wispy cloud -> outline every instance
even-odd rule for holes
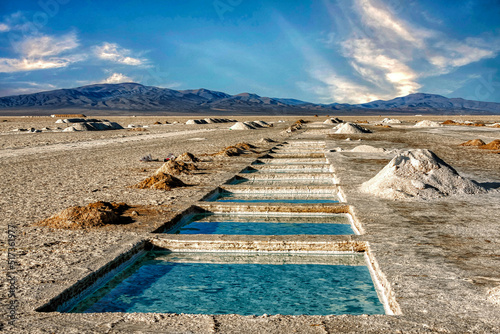
[[[19,54],[19,58],[0,58],[0,72],[14,72],[38,70],[45,69],[66,67],[70,64],[84,59],[83,55],[68,54],[67,51],[74,50],[79,44],[75,33],[71,33],[61,36],[52,36],[44,35],[27,37],[14,45],[14,51]]]
[[[110,84],[128,82],[133,82],[133,79],[121,73],[113,73],[113,74],[109,76],[109,77],[102,81],[102,83],[106,83]]]
[[[447,74],[463,66],[496,56],[500,50],[500,40],[493,38],[488,39],[478,37],[461,40],[450,38],[440,31],[432,30],[414,25],[402,19],[383,0],[356,0],[352,2],[339,2],[338,7],[333,8],[331,3],[325,2],[327,10],[338,27],[347,25],[348,29],[338,30],[345,35],[331,34],[334,38],[323,39],[326,46],[330,49],[336,49],[351,68],[351,75],[339,75],[325,59],[319,64],[309,56],[309,72],[312,78],[321,82],[324,86],[316,86],[316,91],[321,99],[333,102],[361,103],[376,99],[388,99],[416,92],[422,87],[420,80],[425,77]],[[303,51],[310,48],[305,41],[298,47]]]
[[[9,25],[8,25],[4,23],[0,23],[0,32],[6,32],[10,31],[10,29]]]
[[[103,44],[94,47],[94,52],[97,57],[101,59],[127,65],[136,66],[146,64],[147,60],[139,58],[130,57],[131,51],[121,47],[117,43],[112,43],[104,42]]]

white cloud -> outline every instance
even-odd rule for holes
[[[110,83],[108,84],[114,83],[133,82],[133,79],[121,73],[113,73],[113,74],[101,82],[104,83]]]
[[[0,23],[0,32],[8,32],[10,29],[9,25],[8,25],[4,23]]]
[[[130,57],[129,55],[131,52],[129,49],[121,48],[117,43],[112,43],[104,42],[102,45],[94,47],[94,53],[98,58],[118,63],[135,66],[141,65],[147,62],[143,59]]]
[[[351,75],[338,75],[326,61],[322,60],[322,65],[318,66],[317,60],[306,55],[309,65],[309,72],[312,78],[321,82],[324,86],[317,86],[315,90],[321,99],[338,102],[361,103],[376,99],[389,99],[417,92],[423,87],[419,82],[422,78],[450,73],[458,68],[489,58],[495,57],[500,50],[500,38],[468,38],[464,40],[455,40],[438,31],[415,26],[402,19],[381,0],[356,0],[353,2],[340,2],[337,7],[325,2],[328,11],[338,27],[343,27],[344,36],[330,35],[322,41],[328,49],[332,49],[332,36],[337,40],[338,49],[351,70]],[[303,51],[311,48],[304,42],[291,42]]]
[[[80,61],[85,57],[82,55],[65,55],[66,52],[75,49],[79,44],[75,34],[70,33],[59,37],[44,35],[27,37],[14,45],[14,50],[19,54],[19,58],[0,58],[0,72],[14,72],[27,71],[65,67],[74,62]]]
[[[75,33],[71,33],[58,37],[48,36],[46,35],[29,37],[18,43],[15,48],[18,52],[28,58],[38,58],[57,55],[69,50],[76,48],[79,44]]]

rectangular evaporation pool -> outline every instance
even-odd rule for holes
[[[331,165],[324,165],[284,165],[280,166],[276,165],[271,166],[267,165],[262,165],[260,166],[254,165],[254,167],[247,167],[239,173],[245,174],[260,173],[327,173],[332,171]]]
[[[284,178],[270,179],[250,179],[238,177],[239,178],[233,178],[225,184],[232,185],[242,184],[249,185],[253,185],[264,186],[275,185],[279,186],[288,185],[295,185],[299,184],[304,185],[331,185],[335,183],[333,178],[320,178],[312,179],[314,178],[305,179],[291,179]]]
[[[310,204],[333,203],[339,203],[338,197],[332,194],[322,193],[278,193],[233,193],[225,191],[222,191],[204,200],[210,202],[246,203],[269,203]]]
[[[69,312],[76,313],[124,312],[128,313],[227,314],[254,315],[273,314],[294,315],[385,314],[363,255],[324,255],[221,253],[172,253],[165,251],[148,251],[134,263],[110,279],[106,284],[76,305]]]
[[[168,231],[169,234],[213,234],[236,235],[350,235],[354,234],[349,217],[344,214],[312,215],[293,214],[295,215],[249,214],[200,213],[200,214],[191,215],[186,219],[181,220],[179,224]]]

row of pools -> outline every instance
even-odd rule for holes
[[[364,253],[317,253],[313,254],[293,253],[269,253],[173,252],[162,249],[140,252],[132,263],[119,270],[118,274],[110,274],[82,298],[67,303],[58,311],[79,313],[124,312],[148,312],[202,314],[230,314],[251,315],[274,314],[296,315],[363,314],[385,314],[384,307],[375,288]],[[221,188],[205,198],[205,202],[218,202],[227,205],[262,203],[273,205],[300,203],[301,205],[332,204],[339,202],[333,175],[318,143],[311,145],[304,143],[279,146],[227,182],[229,189]],[[237,213],[200,212],[187,214],[165,233],[196,236],[205,234],[258,236],[259,235],[351,235],[357,233],[349,214]],[[332,191],[313,192],[317,188],[311,187],[304,193],[297,192],[289,193],[277,191],[281,185],[285,188],[291,184],[298,186],[332,185]],[[262,192],[258,186],[271,184],[276,191]],[[290,179],[279,175],[288,171],[296,177]],[[316,151],[310,159],[305,152]],[[248,186],[255,186],[253,192]]]

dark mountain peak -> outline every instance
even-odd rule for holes
[[[386,101],[380,100],[362,104],[354,105],[333,103],[328,105],[316,104],[288,98],[278,98],[262,97],[256,94],[246,92],[235,95],[230,95],[223,92],[209,90],[205,88],[185,90],[174,90],[130,82],[113,84],[95,84],[67,89],[61,89],[30,94],[4,97],[0,98],[0,108],[9,108],[26,109],[31,107],[57,109],[72,108],[114,110],[198,111],[202,110],[247,111],[267,112],[273,110],[287,110],[297,113],[311,111],[317,112],[361,110],[393,111],[411,113],[457,113],[500,114],[500,103],[472,101],[459,98],[447,98],[441,95],[425,93],[416,93]]]

